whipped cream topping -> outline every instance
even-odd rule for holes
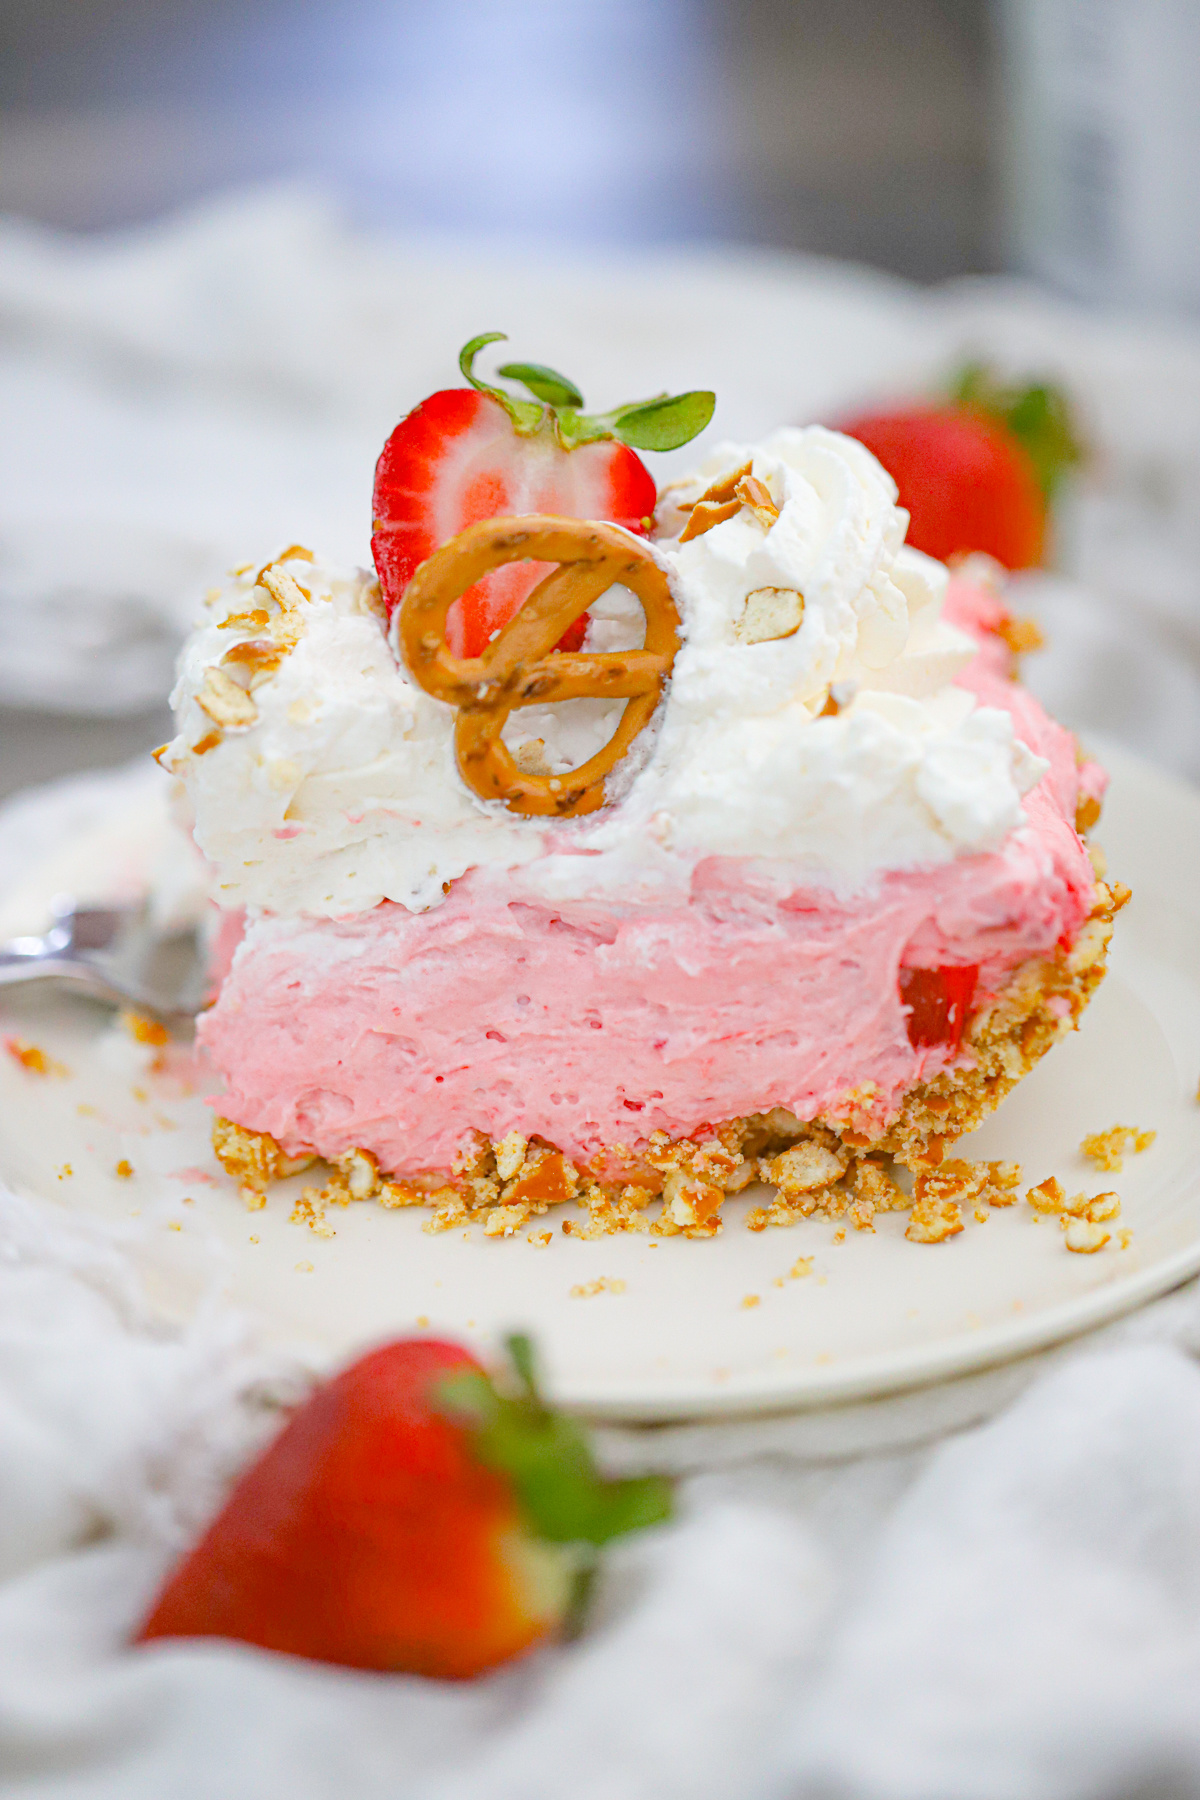
[[[284,914],[347,916],[389,898],[416,912],[436,905],[466,869],[524,869],[520,883],[547,897],[685,893],[697,862],[724,855],[786,863],[790,876],[851,892],[885,869],[911,869],[998,847],[1025,820],[1021,800],[1047,768],[1014,735],[1011,716],[952,683],[976,651],[972,639],[940,619],[947,571],[903,544],[907,520],[890,477],[859,443],[820,427],[780,430],[758,446],[721,445],[695,475],[663,495],[656,546],[681,613],[683,640],[662,706],[610,782],[603,810],[572,822],[523,817],[472,796],[454,766],[454,710],[411,681],[385,634],[374,578],[295,556],[274,568],[264,590],[252,568],[210,594],[208,616],[185,645],[174,697],[179,732],[162,757],[188,789],[198,843],[214,867],[220,904]],[[620,704],[579,701],[514,714],[505,736],[516,750],[553,771],[578,765],[610,735]],[[687,502],[745,463],[770,494],[771,509],[746,508],[682,543]],[[592,611],[586,648],[621,648],[639,642],[640,609],[630,595],[612,589]]]

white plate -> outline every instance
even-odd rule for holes
[[[1055,1049],[961,1151],[968,1156],[1018,1158],[1031,1182],[1056,1173],[1071,1190],[1117,1187],[1132,1243],[1087,1257],[1067,1252],[1058,1226],[1017,1205],[937,1247],[906,1242],[903,1215],[880,1218],[875,1233],[838,1232],[827,1220],[752,1235],[740,1227],[748,1199],[731,1202],[726,1233],[707,1242],[627,1236],[589,1242],[555,1236],[551,1246],[422,1232],[423,1212],[384,1212],[369,1204],[330,1213],[337,1236],[323,1240],[289,1219],[291,1197],[306,1177],[274,1190],[267,1211],[249,1215],[210,1155],[206,1107],[139,1073],[140,1052],[98,1007],[44,990],[3,997],[3,1029],[33,1039],[70,1069],[69,1076],[36,1077],[0,1055],[0,1174],[13,1185],[70,1208],[130,1223],[130,1239],[167,1311],[182,1314],[217,1267],[229,1298],[262,1316],[272,1334],[331,1358],[414,1324],[485,1345],[515,1325],[535,1332],[557,1397],[599,1416],[648,1420],[783,1408],[869,1396],[964,1373],[1041,1347],[1118,1315],[1200,1270],[1200,795],[1114,750],[1105,754],[1114,777],[1101,832],[1113,873],[1133,885],[1135,898],[1118,921],[1109,974],[1075,1036]],[[50,893],[70,886],[94,896],[129,881],[131,860],[155,841],[154,818],[134,819],[124,815],[31,875],[0,909],[0,933],[35,927]],[[1107,1177],[1078,1155],[1081,1137],[1120,1122],[1158,1131],[1153,1148]],[[590,1294],[572,1292],[602,1277],[623,1288]],[[814,1258],[809,1276],[785,1279],[800,1257]],[[125,1180],[113,1172],[123,1157],[136,1172]]]

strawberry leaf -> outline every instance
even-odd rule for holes
[[[1027,386],[1003,385],[983,363],[970,363],[964,366],[951,384],[951,397],[957,405],[980,411],[1003,425],[1022,444],[1048,505],[1066,473],[1084,460],[1085,453],[1068,400],[1062,390],[1048,383],[1035,383]]]
[[[544,365],[514,362],[501,365],[497,371],[500,376],[519,381],[538,399],[553,407],[582,408],[584,402],[582,393],[568,378]]]
[[[538,1390],[532,1345],[527,1337],[514,1335],[508,1341],[516,1392],[502,1392],[483,1373],[463,1372],[438,1383],[435,1404],[470,1433],[473,1452],[480,1462],[508,1477],[534,1534],[548,1542],[601,1546],[615,1537],[669,1519],[672,1509],[671,1484],[658,1476],[609,1480],[598,1472],[585,1431],[577,1421],[546,1406]]]
[[[618,409],[610,416],[612,435],[636,449],[664,451],[676,448],[688,442],[706,428],[715,411],[716,397],[712,391],[697,390],[677,396],[664,396],[627,408]]]

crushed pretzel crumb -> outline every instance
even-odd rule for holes
[[[1038,650],[1045,646],[1045,637],[1035,620],[1029,617],[1019,617],[1006,613],[995,629],[1015,657]]]
[[[1052,1176],[1028,1190],[1026,1194],[1027,1203],[1037,1212],[1043,1214],[1060,1214],[1065,1210],[1066,1202],[1065,1190],[1059,1180]]]
[[[224,620],[220,621],[217,628],[221,630],[241,629],[258,630],[264,629],[269,625],[270,615],[265,608],[256,608],[228,615]]]
[[[126,1008],[119,1013],[119,1022],[128,1034],[134,1041],[151,1046],[163,1046],[169,1041],[169,1032],[161,1022],[133,1009]]]
[[[118,1178],[125,1179],[131,1179],[135,1173],[132,1165],[128,1159],[122,1158],[115,1165],[114,1173]]]
[[[274,641],[251,639],[239,641],[225,652],[221,660],[221,667],[229,666],[246,670],[248,677],[248,691],[252,692],[273,674],[278,669],[285,655],[285,647]]]
[[[64,1065],[36,1044],[17,1036],[6,1036],[3,1041],[5,1049],[12,1058],[29,1072],[41,1076],[66,1077],[69,1072]]]
[[[1072,1219],[1066,1228],[1065,1241],[1068,1250],[1080,1254],[1093,1254],[1103,1249],[1110,1242],[1110,1234],[1100,1225],[1085,1219]]]
[[[305,1187],[295,1202],[289,1221],[294,1224],[307,1225],[314,1235],[328,1239],[336,1235],[335,1230],[326,1222],[323,1191],[315,1187]]]
[[[1082,837],[1095,826],[1101,816],[1102,802],[1094,795],[1080,794],[1077,801],[1074,821],[1076,832]]]
[[[782,1287],[788,1282],[804,1278],[811,1274],[814,1262],[814,1256],[802,1256],[796,1260],[784,1276],[774,1278],[774,1286]]]
[[[1122,1168],[1125,1155],[1144,1153],[1155,1140],[1157,1133],[1153,1130],[1145,1131],[1132,1127],[1117,1125],[1104,1132],[1085,1136],[1080,1145],[1081,1153],[1095,1162],[1105,1172],[1119,1172]]]
[[[295,1174],[311,1165],[316,1159],[311,1153],[290,1158],[270,1134],[253,1132],[225,1118],[217,1117],[212,1128],[212,1142],[216,1157],[228,1174],[242,1183],[257,1186]]]
[[[380,1184],[378,1165],[374,1157],[370,1152],[360,1148],[352,1148],[337,1159],[337,1169],[344,1178],[348,1200],[355,1201],[367,1200],[375,1195]]]
[[[751,474],[752,463],[748,462],[739,469],[717,479],[693,502],[680,502],[680,508],[690,514],[679,539],[681,544],[699,536],[738,513],[744,507],[752,513],[764,530],[769,531],[778,519],[779,512],[765,483]]]
[[[617,1295],[626,1292],[626,1283],[622,1278],[598,1277],[587,1282],[573,1285],[569,1290],[569,1296],[574,1298],[593,1297],[607,1293]]]
[[[495,1145],[494,1152],[496,1170],[501,1180],[506,1182],[515,1178],[520,1172],[524,1164],[529,1141],[513,1129]]]
[[[796,634],[803,620],[805,603],[801,593],[793,589],[768,586],[751,591],[746,598],[742,614],[736,625],[736,635],[742,643],[752,644],[781,640]]]
[[[920,1243],[936,1243],[943,1242],[964,1230],[959,1204],[955,1201],[928,1196],[917,1200],[913,1207],[904,1236],[910,1241]]]
[[[246,729],[257,722],[258,712],[253,698],[220,666],[211,666],[205,670],[203,683],[196,695],[197,704],[217,726],[228,729]]]
[[[429,1194],[413,1185],[395,1180],[382,1180],[373,1198],[386,1210],[428,1205],[429,1201]]]
[[[314,564],[316,559],[312,550],[298,543],[292,543],[259,570],[255,582],[256,586],[266,573],[289,561],[299,560]],[[247,570],[254,565],[245,565]]]
[[[869,1158],[863,1158],[856,1163],[853,1173],[853,1185],[858,1204],[869,1207],[873,1213],[908,1209],[909,1198],[890,1173],[882,1164]]]

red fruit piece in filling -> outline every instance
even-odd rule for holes
[[[899,975],[900,998],[907,1009],[907,1035],[913,1048],[947,1045],[954,1053],[959,1049],[978,978],[978,965],[927,968],[901,968]]]

